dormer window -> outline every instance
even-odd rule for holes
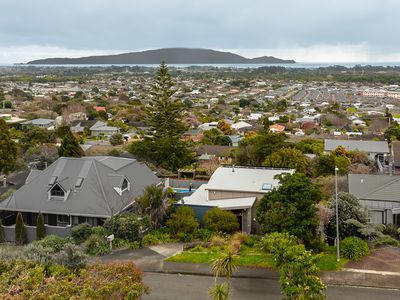
[[[129,189],[129,184],[126,178],[124,178],[124,179],[121,186],[121,190],[122,192]]]
[[[122,181],[123,182],[120,182],[119,186],[114,187],[114,190],[121,196],[123,192],[128,190],[129,192],[130,188],[130,183],[125,176]]]
[[[53,197],[63,197],[64,199],[65,195],[65,191],[57,184],[56,184],[51,188],[50,193],[50,195]]]

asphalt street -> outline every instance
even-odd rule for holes
[[[188,275],[153,273],[145,273],[144,281],[150,288],[150,294],[143,297],[146,300],[202,300],[209,299],[208,294],[208,290],[214,284],[214,279],[208,276]],[[275,280],[266,279],[232,278],[232,300],[239,300],[243,299],[248,300],[269,299],[267,300],[281,299],[279,282]],[[369,300],[389,300],[400,299],[400,290],[372,288],[366,288],[342,286],[328,286],[327,291],[328,299],[352,300],[356,299]]]

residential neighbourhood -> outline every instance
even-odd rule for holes
[[[5,145],[0,144],[0,192],[1,246],[19,249],[34,249],[44,255],[50,250],[57,265],[63,251],[73,251],[91,261],[132,261],[145,272],[188,273],[194,267],[198,275],[213,276],[212,262],[233,254],[240,273],[257,278],[276,278],[284,266],[276,264],[274,242],[288,245],[288,249],[303,249],[299,259],[313,266],[306,270],[320,288],[317,294],[322,295],[328,285],[345,284],[380,287],[377,272],[400,272],[394,263],[381,269],[380,256],[400,257],[399,143],[400,139],[399,110],[396,93],[400,93],[399,86],[379,83],[364,85],[356,81],[311,81],[274,79],[269,73],[221,68],[195,67],[191,68],[171,67],[161,64],[159,68],[132,68],[100,69],[83,78],[81,69],[76,70],[77,81],[63,75],[56,82],[42,83],[51,70],[38,68],[27,72],[16,67],[15,71],[30,77],[30,81],[11,79],[1,66],[0,99],[7,108],[0,110],[0,136]],[[360,279],[353,274],[368,266],[375,277]],[[163,98],[155,88],[155,81],[162,90],[173,85],[170,96]],[[385,287],[394,287],[399,277],[392,276]],[[339,218],[336,223],[336,204]]]

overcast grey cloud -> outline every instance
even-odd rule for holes
[[[277,1],[261,0],[238,1],[234,0],[203,0],[199,1],[179,0],[28,0],[0,0],[1,17],[0,22],[0,62],[16,62],[45,57],[103,54],[169,47],[196,47],[229,50],[251,57],[258,55],[272,55],[284,58],[293,58],[300,61],[400,61],[400,42],[397,31],[400,26],[400,0],[281,0]]]

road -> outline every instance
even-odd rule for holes
[[[193,275],[165,274],[157,273],[145,273],[144,281],[151,289],[150,295],[143,296],[143,300],[202,300],[209,299],[207,293],[214,281],[213,277]],[[249,300],[254,300],[265,299],[272,300],[276,299],[279,300],[282,298],[280,293],[279,282],[275,280],[263,279],[232,278],[232,300],[238,300],[242,299]],[[327,299],[353,300],[357,299],[368,300],[383,300],[400,299],[400,290],[381,289],[373,288],[365,288],[338,286],[328,286],[327,291]]]

